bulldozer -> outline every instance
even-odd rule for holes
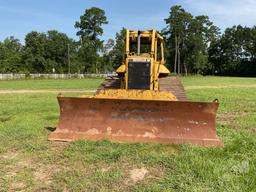
[[[169,71],[165,65],[164,48],[164,39],[158,31],[154,30],[139,31],[126,29],[124,56],[123,62],[116,71],[116,75],[111,76],[106,78],[93,96],[65,97],[60,94],[57,97],[60,108],[60,116],[58,125],[55,131],[49,134],[48,140],[67,141],[71,141],[84,139],[89,140],[108,140],[118,142],[135,142],[152,143],[175,144],[192,144],[204,146],[222,146],[223,144],[216,134],[216,115],[219,104],[218,99],[211,102],[196,102],[188,100],[183,86],[179,77],[171,76]]]

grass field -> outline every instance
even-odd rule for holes
[[[43,90],[54,90],[58,92],[69,90],[71,95],[82,94],[71,90],[80,91],[96,88],[102,79],[86,80],[42,80],[0,81],[0,191],[160,191],[256,191],[256,78],[201,77],[187,77],[182,79],[189,98],[195,101],[211,101],[217,98],[221,102],[217,120],[218,134],[225,144],[225,148],[205,148],[188,145],[176,145],[113,143],[106,141],[95,142],[89,141],[81,141],[69,143],[53,142],[46,141],[50,131],[46,128],[56,126],[58,119],[58,106],[56,100],[56,94]],[[18,94],[13,90],[41,90],[41,92],[22,92]]]

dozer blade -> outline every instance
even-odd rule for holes
[[[219,103],[215,102],[210,103],[204,102],[172,101],[135,100],[123,99],[82,98],[68,97],[58,97],[58,101],[60,106],[60,119],[57,129],[49,135],[49,140],[70,141],[82,139],[95,140],[105,139],[115,141],[135,142],[156,143],[165,143],[182,144],[187,143],[208,146],[221,146],[223,145],[216,135],[215,123],[216,115]]]

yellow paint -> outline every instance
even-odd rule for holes
[[[154,29],[153,30],[141,31],[126,30],[125,47],[124,54],[125,52],[124,60],[123,62],[116,71],[121,78],[121,85],[120,89],[104,90],[94,96],[96,98],[122,99],[150,100],[175,101],[178,99],[170,92],[166,91],[159,91],[159,76],[168,76],[171,72],[165,67],[164,50],[164,45],[163,47],[164,40],[162,36]],[[150,62],[150,85],[149,90],[128,90],[128,64],[130,60],[143,61]],[[140,53],[136,52],[132,52],[131,45],[137,43],[139,36],[141,40],[141,44],[147,45],[149,48],[145,54],[142,49]]]
[[[128,69],[128,64],[130,60],[138,60],[145,61],[145,60],[149,61],[151,65],[150,72],[150,90],[154,90],[157,91],[159,90],[158,81],[159,75],[163,76],[167,76],[171,73],[170,72],[165,66],[164,51],[164,45],[163,47],[164,40],[162,36],[154,29],[153,30],[141,31],[126,30],[125,49],[125,58],[122,65],[115,71],[122,77],[122,81],[120,89],[128,89],[128,76],[129,78]],[[150,50],[147,51],[149,52],[144,53],[142,52],[138,55],[137,53],[130,51],[132,42],[133,44],[137,42],[139,36],[143,40],[144,44],[146,44],[150,46]]]
[[[121,66],[120,65],[116,71],[118,73],[125,73],[126,69],[125,63],[124,65],[123,63]]]
[[[164,65],[160,65],[159,69],[159,73],[164,74],[165,74],[169,75],[170,73],[170,72]]]
[[[177,98],[171,93],[167,91],[160,91],[142,90],[134,90],[116,89],[109,89],[107,90],[103,90],[98,94],[94,96],[94,98],[98,98],[117,99],[122,99],[141,100],[151,100],[170,101],[177,101]]]

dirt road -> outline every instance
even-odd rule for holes
[[[61,93],[93,93],[97,90],[0,90],[0,94],[17,94],[34,93],[58,93],[56,94]]]

